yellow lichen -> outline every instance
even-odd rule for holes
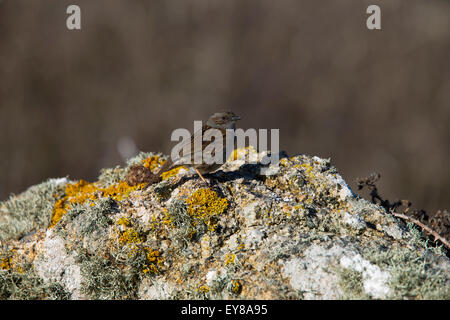
[[[11,268],[11,257],[6,257],[8,258],[2,258],[0,263],[0,269],[3,270],[10,270]]]
[[[213,231],[216,229],[217,225],[215,218],[226,210],[228,206],[228,201],[224,198],[219,198],[216,192],[209,189],[204,188],[198,190],[191,195],[186,201],[188,205],[187,214],[194,218],[194,225],[196,219],[204,222],[208,228],[209,231]]]
[[[99,199],[100,198],[111,198],[117,201],[121,201],[127,198],[132,191],[138,190],[143,188],[146,184],[139,184],[135,186],[129,186],[127,182],[121,181],[108,187],[102,187],[97,183],[90,183],[84,180],[81,180],[75,183],[68,183],[65,188],[64,196],[56,201],[54,207],[50,227],[55,226],[73,205],[79,204],[83,204],[88,201],[94,201]],[[94,206],[94,202],[89,205]]]
[[[168,171],[161,174],[162,181],[163,180],[165,180],[169,178],[177,175],[181,169],[183,169],[187,170],[187,168],[183,166],[180,166]]]
[[[120,236],[119,237],[119,243],[123,245],[129,244],[129,245],[142,243],[145,239],[145,238],[132,228],[127,228],[125,231],[121,232]]]
[[[234,161],[238,159],[238,149],[235,149],[230,155],[228,159],[226,160],[229,161]]]
[[[197,291],[204,293],[206,293],[210,291],[210,288],[206,285],[200,285],[202,286],[198,287]]]
[[[64,203],[64,199],[60,199],[58,200],[57,200],[54,206],[51,222],[51,227],[55,225],[65,214],[67,211],[67,210]]]
[[[240,282],[236,280],[232,280],[232,289],[233,293],[237,294],[241,291],[242,287],[241,283]]]
[[[235,258],[236,258],[235,254],[229,253],[225,256],[225,266],[226,266],[230,264],[235,264]]]
[[[164,164],[165,161],[160,159],[159,158],[159,157],[155,155],[156,156],[152,156],[143,160],[142,163],[144,166],[145,167],[151,169],[149,170],[153,170],[159,166]]]
[[[1,258],[0,259],[0,270],[8,270],[13,271],[18,273],[22,273],[25,271],[24,270],[19,264],[20,259],[19,256],[15,255],[16,251],[15,249],[11,249],[6,255]]]
[[[130,220],[125,217],[121,217],[116,223],[126,228],[121,232],[119,236],[118,241],[120,245],[125,246],[129,249],[129,256],[131,257],[136,255],[145,254],[146,260],[142,267],[141,271],[144,273],[156,274],[160,272],[160,270],[163,265],[163,259],[159,250],[154,250],[142,244],[147,240],[144,234],[140,233],[133,228]]]
[[[287,167],[289,164],[289,160],[287,158],[283,158],[278,162],[282,165],[280,166]]]
[[[131,224],[130,220],[129,219],[125,217],[120,217],[122,218],[118,219],[117,224],[121,225],[125,227],[129,227]]]
[[[161,258],[161,254],[158,250],[154,250],[150,248],[145,248],[146,256],[146,264],[144,267],[142,271],[145,273],[150,273],[155,274],[160,272],[160,269],[163,265],[163,259]]]
[[[20,266],[18,266],[16,270],[19,274],[23,274],[25,272],[23,268]]]
[[[121,245],[134,245],[131,247],[135,247],[134,244],[138,244],[143,242],[146,240],[144,236],[131,227],[131,222],[128,218],[124,217],[122,217],[117,220],[117,224],[124,227],[125,228],[122,232],[121,230],[118,240]]]
[[[153,250],[150,248],[146,248],[146,257],[148,262],[155,263],[159,259],[160,253],[158,250]]]
[[[252,146],[247,146],[249,147],[239,148],[234,150],[230,155],[227,160],[228,161],[244,160],[247,161],[256,161],[258,153],[256,149]]]
[[[145,183],[139,184],[135,186],[131,186],[126,182],[122,181],[118,183],[111,186],[107,188],[101,189],[102,195],[104,197],[110,197],[115,200],[117,201],[121,201],[127,198],[131,192],[137,190],[142,189],[145,185]]]
[[[171,225],[173,221],[173,217],[171,217],[166,208],[163,209],[164,213],[164,217],[162,221],[163,223],[163,224],[167,225]]]

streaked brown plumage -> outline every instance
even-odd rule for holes
[[[202,163],[196,164],[194,160],[195,157],[200,151],[204,157],[205,150],[210,144],[214,144],[214,150],[219,153],[222,152],[222,158],[224,163],[226,161],[227,153],[225,140],[226,134],[226,129],[236,129],[236,121],[240,119],[240,118],[230,111],[219,112],[212,115],[202,127],[201,131],[195,132],[190,141],[190,147],[191,153],[184,155],[181,159],[174,162],[170,159],[161,167],[156,174],[159,180],[163,172],[166,172],[180,166],[193,167],[203,181],[207,184],[207,183],[202,174],[213,172],[220,168],[223,163],[206,163],[203,161]],[[214,139],[211,141],[204,141],[205,132],[210,129],[215,129],[219,130],[223,138],[222,140],[218,141]],[[194,140],[201,134],[199,138],[202,143],[201,150],[194,150]]]
[[[189,142],[191,152],[187,154],[183,154],[181,158],[173,160],[169,158],[158,171],[148,179],[146,181],[150,185],[160,181],[163,173],[181,166],[191,167],[195,170],[204,183],[208,184],[202,175],[208,173],[216,171],[221,167],[223,163],[207,163],[203,161],[197,164],[194,162],[194,158],[201,152],[203,157],[205,154],[205,148],[210,146],[209,150],[213,149],[215,152],[222,153],[223,162],[225,162],[227,158],[226,138],[226,129],[235,129],[237,120],[241,118],[230,111],[214,113],[202,127],[202,129],[194,133]],[[208,129],[218,129],[222,135],[223,139],[218,141],[214,139],[211,141],[204,141],[203,138]],[[201,150],[194,150],[194,141],[197,137],[202,143]],[[214,157],[215,153],[210,153]]]

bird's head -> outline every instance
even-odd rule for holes
[[[241,118],[230,111],[224,111],[222,112],[217,112],[212,115],[208,120],[206,124],[211,127],[219,129],[235,129],[236,127],[236,121],[240,120]]]

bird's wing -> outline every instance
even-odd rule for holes
[[[215,138],[211,139],[211,141],[203,141],[204,133],[212,127],[206,126],[208,125],[203,125],[202,129],[197,131],[192,135],[191,139],[185,141],[181,144],[177,146],[177,150],[183,150],[181,156],[172,157],[173,165],[177,166],[185,164],[189,164],[204,163],[203,158],[205,155],[204,150],[209,144],[214,143],[214,151],[221,152],[225,146],[225,132],[217,129],[222,135],[222,143],[216,143]],[[194,148],[194,142],[197,138],[200,143],[201,148]],[[205,137],[209,138],[209,135],[205,135]],[[213,132],[209,131],[213,134],[213,138],[214,136]]]

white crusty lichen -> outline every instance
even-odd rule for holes
[[[351,214],[346,211],[343,211],[343,219],[345,223],[346,223],[353,228],[359,230],[366,228],[366,224],[364,220],[357,214]]]
[[[75,252],[68,252],[65,246],[65,240],[59,236],[54,234],[53,230],[48,230],[46,236],[41,253],[41,255],[35,261],[33,268],[43,281],[47,283],[53,282],[60,283],[66,291],[70,294],[72,299],[78,299],[82,298],[80,290],[81,288],[82,279],[80,267],[75,260],[76,255]]]
[[[283,263],[282,274],[288,279],[291,286],[300,293],[301,298],[310,300],[313,299],[339,299],[343,297],[343,293],[339,285],[339,276],[333,269],[338,257],[347,252],[354,252],[349,248],[345,248],[338,243],[329,248],[325,245],[312,245],[303,252],[303,257],[294,257],[289,259]]]
[[[390,278],[390,274],[386,271],[382,271],[379,267],[362,258],[361,254],[356,254],[352,256],[345,256],[341,257],[340,261],[340,265],[344,268],[349,268],[355,271],[362,273],[363,288],[366,294],[370,297],[379,299],[381,298],[385,298],[389,295],[390,291],[388,284]]]

